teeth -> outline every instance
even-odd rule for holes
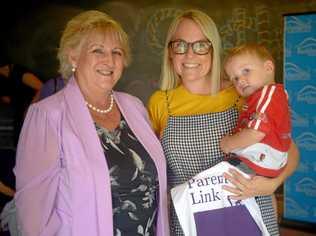
[[[107,76],[113,74],[113,71],[109,71],[97,70],[97,72],[105,76]]]
[[[195,63],[184,63],[183,66],[189,68],[193,68],[198,67],[199,64]]]

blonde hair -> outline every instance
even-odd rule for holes
[[[170,25],[167,35],[165,44],[164,49],[164,53],[161,72],[161,81],[160,90],[168,90],[177,87],[180,82],[180,78],[179,77],[174,70],[169,57],[169,43],[174,35],[176,31],[178,26],[183,19],[189,19],[193,21],[199,25],[203,33],[207,39],[211,42],[212,46],[212,61],[211,70],[208,76],[208,78],[212,84],[211,94],[215,94],[219,91],[220,87],[220,75],[221,67],[220,63],[221,47],[221,41],[216,25],[212,19],[206,14],[198,10],[186,10],[176,17]]]
[[[59,71],[64,79],[69,79],[72,74],[72,65],[69,59],[69,55],[70,49],[79,50],[83,42],[91,32],[110,33],[115,33],[123,49],[124,53],[125,62],[125,66],[128,66],[131,60],[129,41],[126,32],[122,29],[121,25],[108,15],[106,13],[94,10],[90,10],[79,14],[72,18],[67,24],[64,30],[61,38],[57,56],[60,66],[59,65]]]
[[[269,60],[273,62],[273,65],[275,62],[273,57],[271,54],[265,46],[261,44],[250,42],[252,43],[246,43],[239,46],[233,48],[229,50],[227,56],[226,55],[223,65],[224,63],[224,67],[228,61],[235,56],[244,55],[246,54],[255,56],[259,59],[263,61],[265,61]]]

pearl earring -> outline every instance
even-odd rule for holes
[[[72,69],[71,69],[73,73],[76,71],[76,66],[72,66]]]

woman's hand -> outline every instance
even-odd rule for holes
[[[231,198],[237,200],[241,200],[256,196],[271,195],[276,190],[279,185],[279,183],[276,179],[263,177],[261,176],[254,176],[250,178],[245,177],[237,171],[233,169],[229,169],[229,173],[224,173],[224,177],[236,187],[226,185],[222,188],[232,193]]]

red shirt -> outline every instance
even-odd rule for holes
[[[291,140],[291,126],[290,113],[288,103],[288,96],[282,84],[271,84],[265,86],[247,98],[246,102],[239,117],[236,129],[236,132],[244,128],[251,128],[265,133],[265,137],[260,143],[268,145],[268,146],[281,152],[287,152],[290,146]],[[246,162],[254,168],[256,172],[263,175],[267,175],[265,170],[258,170],[258,168],[266,168],[268,171],[270,167],[272,167],[275,173],[267,174],[270,176],[275,176],[282,171],[280,170],[275,170],[276,166],[265,166],[260,162],[265,158],[270,158],[270,156],[265,156],[265,153],[260,153],[260,161],[249,160],[246,156],[246,161],[241,158],[242,160]],[[276,161],[275,165],[280,165]],[[258,164],[260,167],[256,167]]]

